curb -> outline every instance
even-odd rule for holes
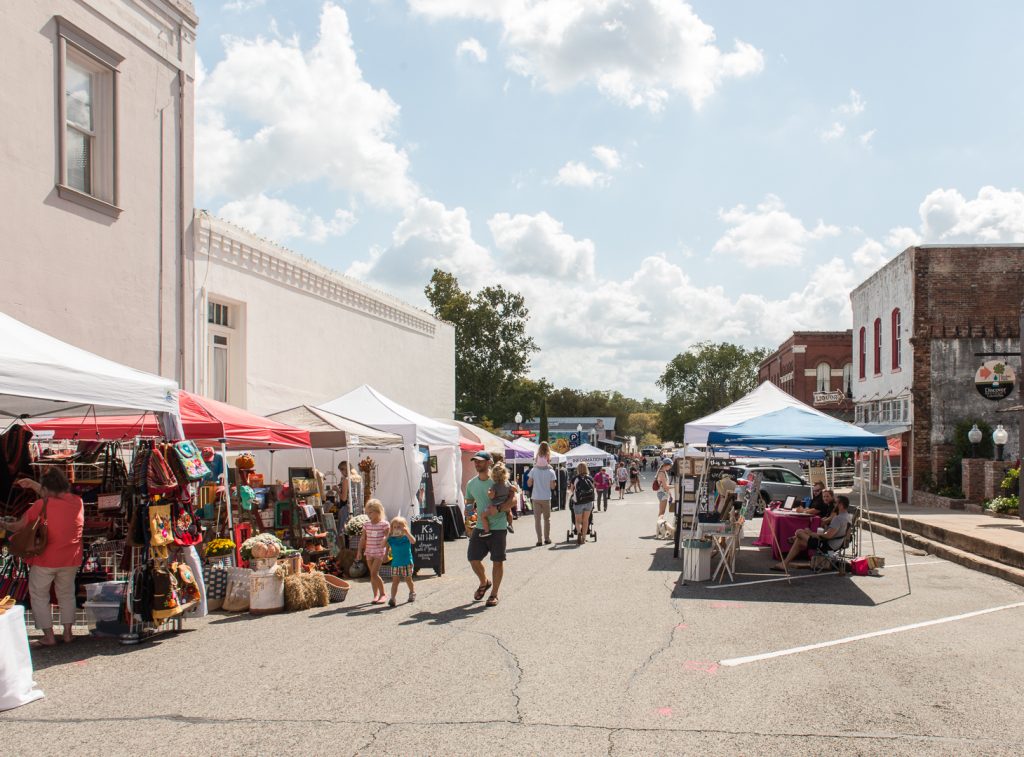
[[[916,533],[904,530],[904,539],[908,547],[913,547],[968,568],[981,572],[1024,586],[1024,570],[1007,565],[925,537]],[[870,526],[876,534],[890,538],[898,542],[900,538],[900,530],[894,526],[880,522],[878,514],[872,513],[870,520],[866,518],[864,522],[865,527]],[[908,522],[904,518],[904,527]]]
[[[904,516],[901,523],[905,534],[913,533],[926,539],[1015,569],[1024,570],[1024,551],[991,542],[979,537],[948,529],[941,526],[911,517]],[[870,516],[873,523],[883,525],[895,529],[899,529],[899,523],[894,514],[871,512]]]

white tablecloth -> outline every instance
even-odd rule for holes
[[[44,693],[36,687],[33,677],[33,671],[25,621],[25,608],[19,605],[0,615],[0,711],[15,708],[43,697]]]

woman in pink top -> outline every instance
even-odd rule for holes
[[[17,485],[33,489],[41,496],[12,529],[16,531],[33,522],[42,512],[45,502],[47,533],[45,549],[39,556],[25,560],[30,565],[29,584],[31,606],[36,627],[43,631],[42,646],[52,646],[56,644],[53,628],[49,588],[54,584],[59,606],[64,642],[71,642],[76,609],[75,579],[83,558],[82,539],[84,512],[81,498],[70,493],[68,480],[62,470],[52,466],[43,474],[39,483],[26,479],[18,479]]]

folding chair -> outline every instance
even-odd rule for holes
[[[833,569],[842,574],[845,574],[845,567],[847,562],[847,558],[851,556],[851,548],[854,544],[858,526],[859,515],[853,517],[853,519],[849,525],[840,546],[834,549],[816,550],[826,557],[831,564]],[[857,550],[853,549],[852,554],[855,555]]]
[[[713,543],[720,557],[720,561],[712,578],[720,583],[724,580],[725,575],[728,574],[730,581],[734,582],[735,565],[736,555],[741,544],[745,519],[741,516],[734,521],[732,531],[728,534],[714,538]]]

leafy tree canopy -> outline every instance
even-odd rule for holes
[[[661,413],[660,428],[663,439],[681,442],[683,438],[683,428],[686,423],[711,413],[735,401],[756,387],[759,366],[770,352],[763,348],[748,349],[742,346],[723,342],[717,344],[705,341],[697,344],[672,359],[658,380],[658,386],[665,391],[667,400]]]

